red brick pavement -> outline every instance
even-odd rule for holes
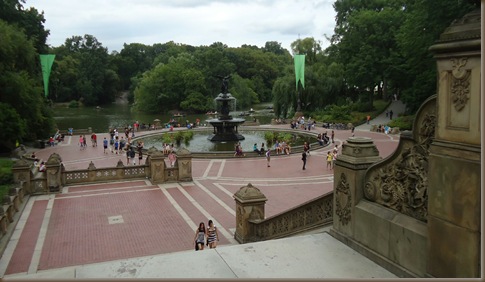
[[[149,255],[194,249],[193,242],[194,231],[158,186],[146,185],[145,181],[131,181],[69,187],[67,194],[58,195],[54,200],[52,211],[39,262],[38,269],[47,269]],[[312,151],[307,163],[307,170],[301,171],[302,162],[299,155],[281,156],[273,156],[270,168],[266,167],[265,157],[216,160],[193,160],[193,172],[194,182],[182,185],[183,194],[175,184],[173,188],[163,188],[195,224],[207,220],[205,213],[209,215],[228,231],[235,227],[235,218],[232,212],[236,209],[232,195],[250,182],[264,193],[268,199],[266,206],[266,217],[271,216],[323,194],[333,189],[333,176],[331,170],[326,170],[325,156],[330,147]],[[102,146],[80,150],[77,146],[77,137],[73,136],[70,143],[37,151],[37,156],[45,160],[54,152],[60,153],[66,169],[86,169],[91,161],[98,167],[115,166],[120,158],[126,164],[126,158],[120,155],[104,154]],[[30,215],[8,267],[8,274],[26,271],[31,261],[33,251],[45,211],[47,200],[34,202],[34,209]],[[356,131],[356,136],[369,137],[373,139],[382,157],[386,157],[394,151],[398,144],[398,137],[364,131]],[[350,131],[335,131],[338,145],[352,135]],[[109,224],[108,219],[112,216],[122,216],[124,223]],[[230,242],[221,236],[221,245]],[[102,140],[108,134],[98,134],[98,139]],[[323,132],[322,127],[313,132]],[[229,195],[221,189],[229,190]]]
[[[34,201],[31,211],[21,235],[18,241],[16,248],[7,268],[5,274],[10,274],[24,272],[28,271],[35,248],[38,236],[40,232],[41,227],[48,202],[47,200]]]

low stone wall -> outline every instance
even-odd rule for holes
[[[91,183],[102,182],[117,181],[133,179],[144,179],[148,177],[146,165],[138,165],[126,167],[124,165],[120,160],[116,167],[104,168],[96,168],[92,162],[90,164],[88,169],[78,170],[66,171],[62,173],[62,185],[69,185]]]
[[[2,241],[6,238],[3,237],[10,237],[13,228],[9,228],[14,222],[14,215],[20,211],[20,207],[24,200],[24,190],[20,187],[10,188],[8,195],[5,195],[0,206],[0,238]]]
[[[333,202],[333,192],[328,193],[281,213],[263,220],[250,220],[254,234],[253,241],[260,241],[286,237],[290,235],[302,232],[326,225],[331,224],[333,220],[332,218]]]
[[[333,191],[276,215],[265,219],[264,216],[264,208],[267,198],[262,194],[260,190],[249,183],[247,186],[241,188],[234,196],[236,203],[236,231],[234,237],[240,243],[260,241],[284,237],[326,225],[332,223],[333,199]]]

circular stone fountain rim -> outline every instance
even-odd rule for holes
[[[283,132],[296,133],[313,137],[317,137],[318,133],[302,131],[296,131],[292,129],[277,128],[271,127],[264,128],[252,126],[241,126],[240,129],[242,131],[274,131]],[[190,151],[193,158],[234,158],[234,151],[203,152],[196,152]],[[140,136],[133,138],[132,141],[165,133],[173,134],[175,131],[168,131],[164,130],[166,131],[161,131],[150,133]],[[322,146],[317,142],[312,142],[310,148],[310,152],[318,149],[325,148],[331,144],[329,144]],[[292,147],[292,151],[291,155],[303,152],[303,145]],[[262,158],[258,153],[252,152],[246,152],[246,156],[242,158]],[[203,131],[209,132],[213,129],[206,127],[202,128],[194,128],[189,130],[204,132]],[[278,155],[272,155],[272,157],[287,156],[284,154],[280,154]],[[183,131],[190,129],[184,128],[176,131]],[[145,151],[148,149],[142,149]]]

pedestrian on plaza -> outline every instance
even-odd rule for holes
[[[261,145],[260,151],[260,155],[263,155],[265,152],[265,146],[263,142]]]
[[[143,157],[143,153],[142,151],[143,147],[143,143],[139,142],[138,143],[137,147],[138,151],[139,164],[140,166]]]
[[[103,142],[104,154],[107,154],[107,151],[106,151],[108,147],[108,140],[106,138],[105,136]]]
[[[93,132],[91,136],[92,147],[98,146],[97,145],[97,137],[95,133]]]
[[[82,144],[84,144],[83,140],[83,136],[81,135],[80,134],[79,140],[80,150],[82,150],[84,145]]]
[[[116,154],[118,154],[119,148],[119,142],[117,136],[116,139],[114,143],[114,149]]]
[[[353,138],[354,136],[355,126],[352,126],[351,132],[352,136]]]
[[[203,222],[200,222],[199,226],[195,231],[194,242],[195,240],[195,249],[196,251],[205,249],[204,248],[204,246],[205,240],[207,235],[205,226]]]
[[[174,152],[173,151],[170,151],[169,155],[168,153],[168,157],[171,167],[174,167],[175,165],[176,160],[176,156]]]
[[[217,229],[213,223],[212,219],[208,221],[207,236],[207,244],[212,250],[212,248],[216,248],[217,244],[217,241],[219,241],[219,238]]]
[[[328,150],[326,159],[327,161],[327,171],[329,168],[332,169],[333,154],[330,150],[329,152]]]
[[[371,117],[370,115],[367,115],[367,124],[369,124]]]
[[[331,140],[333,144],[334,142],[335,133],[334,130],[332,130],[331,135]]]
[[[83,147],[86,148],[87,146],[87,140],[84,134],[83,137]]]
[[[393,111],[391,109],[389,113],[390,120],[392,120],[393,115]]]
[[[384,113],[386,113],[386,117],[390,116],[389,115],[389,110],[385,110],[387,111]]]
[[[305,151],[303,152],[302,153],[303,168],[301,169],[305,170],[306,168],[305,169],[307,157],[307,153]]]
[[[270,150],[268,147],[268,150],[266,152],[267,166],[268,167],[270,167],[270,158],[271,158],[270,154]]]

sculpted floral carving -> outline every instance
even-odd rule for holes
[[[451,98],[456,110],[461,111],[466,105],[469,99],[470,93],[470,84],[471,74],[469,70],[463,69],[467,62],[467,58],[462,58],[458,59],[454,58],[456,59],[451,59],[453,67],[451,79]]]
[[[370,176],[364,187],[364,194],[365,198],[415,218],[422,221],[427,221],[428,183],[428,167],[429,147],[434,136],[436,124],[436,114],[433,106],[431,106],[417,116],[420,123],[417,129],[417,140],[411,140],[405,141],[401,147],[401,151],[395,159],[383,165],[377,166],[368,174]]]
[[[350,186],[347,181],[346,177],[344,173],[341,173],[340,181],[337,186],[335,191],[336,193],[335,199],[336,209],[336,213],[339,217],[340,222],[344,225],[349,224],[351,217],[351,202],[352,198],[351,195]]]

